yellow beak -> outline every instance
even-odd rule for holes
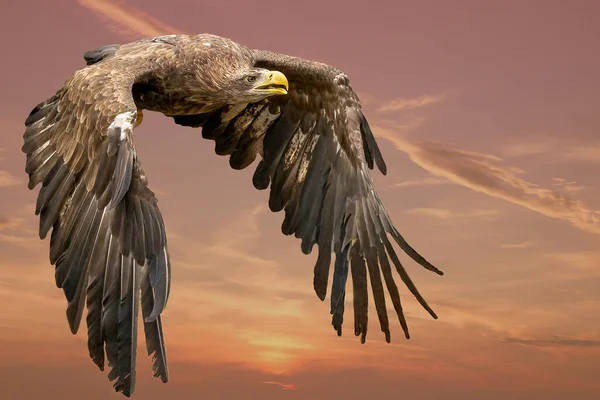
[[[285,75],[278,71],[268,71],[263,75],[263,79],[256,82],[255,90],[262,92],[267,92],[272,95],[284,95],[288,93],[288,87],[289,89],[288,81]]]

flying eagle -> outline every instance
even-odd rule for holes
[[[169,296],[171,268],[163,219],[133,143],[133,131],[142,121],[142,110],[156,111],[173,118],[177,125],[202,128],[202,137],[214,140],[216,154],[229,156],[230,167],[244,170],[260,156],[252,181],[260,191],[270,187],[269,206],[273,212],[285,210],[282,233],[300,238],[302,253],[309,254],[316,243],[319,251],[314,271],[314,289],[321,300],[325,299],[333,252],[335,256],[330,298],[333,328],[341,335],[348,273],[352,277],[355,334],[364,344],[367,332],[368,276],[380,325],[388,343],[390,334],[384,291],[384,282],[407,339],[409,335],[392,269],[392,264],[407,288],[434,318],[438,318],[419,293],[398,258],[388,237],[422,267],[443,275],[408,244],[394,226],[375,191],[369,170],[375,166],[386,175],[386,164],[346,74],[328,65],[268,51],[253,50],[226,38],[203,34],[160,36],[123,45],[108,45],[85,53],[86,67],[76,71],[52,97],[35,107],[25,121],[24,146],[29,190],[42,183],[37,199],[35,214],[40,216],[39,235],[43,240],[51,229],[50,261],[55,267],[56,285],[63,289],[68,303],[66,313],[71,332],[78,332],[85,302],[87,306],[88,349],[93,362],[103,371],[106,357],[115,389],[128,397],[134,392],[138,309],[141,305],[148,354],[152,356],[154,375],[167,382],[168,372],[161,317]]]

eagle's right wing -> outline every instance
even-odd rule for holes
[[[154,194],[147,186],[147,180],[133,144],[133,131],[139,115],[130,91],[135,80],[148,70],[138,64],[121,65],[122,60],[111,59],[77,71],[53,97],[34,108],[25,123],[23,152],[27,154],[26,171],[29,175],[29,189],[42,182],[42,187],[37,198],[36,214],[40,216],[39,235],[43,239],[52,227],[50,246],[50,262],[55,265],[56,284],[63,289],[68,302],[67,317],[72,332],[77,333],[87,297],[88,349],[93,360],[102,371],[105,363],[105,343],[108,363],[112,368],[108,379],[115,380],[115,389],[129,396],[134,391],[138,308],[140,288],[148,354],[154,354],[154,371],[165,383],[168,379],[165,349],[160,316],[169,296],[170,268],[164,224]]]

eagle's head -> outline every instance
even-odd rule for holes
[[[242,101],[255,102],[274,95],[287,95],[289,86],[287,78],[283,73],[262,68],[251,68],[235,75],[231,77],[225,89],[238,100]]]
[[[230,40],[209,35],[205,35],[200,49],[201,57],[194,58],[197,64],[196,79],[189,81],[197,95],[199,99],[211,102],[228,104],[257,102],[271,96],[278,95],[287,95],[289,87],[287,77],[279,71],[256,67],[253,53],[249,49]]]

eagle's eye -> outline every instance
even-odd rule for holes
[[[247,83],[251,83],[255,82],[256,78],[256,76],[250,75],[246,77],[245,80]]]

